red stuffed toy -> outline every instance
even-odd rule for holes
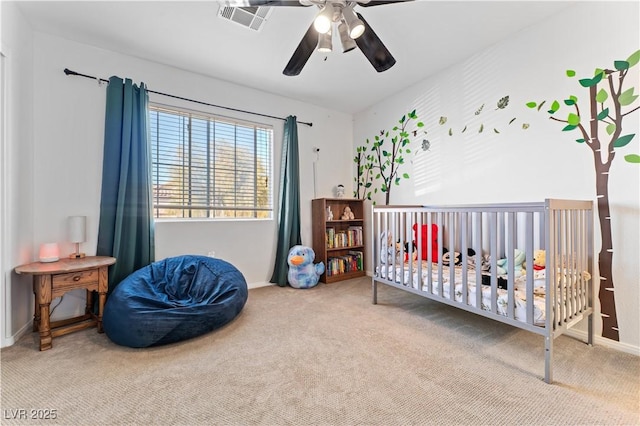
[[[438,262],[438,244],[437,242],[438,228],[436,224],[432,224],[431,235],[431,259],[428,259],[428,244],[427,225],[422,225],[421,230],[422,260],[430,260],[433,262]],[[414,236],[416,244],[418,243],[417,224],[413,225]]]

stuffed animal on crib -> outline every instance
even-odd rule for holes
[[[408,240],[404,245],[404,262],[408,262],[409,256],[409,248],[411,243],[412,251],[412,260],[415,261],[418,259],[417,246],[414,240],[410,242]],[[396,251],[398,254],[401,250],[400,249],[400,242],[399,240],[396,244]]]
[[[525,261],[525,253],[521,250],[515,248],[513,257],[514,267],[514,273],[517,275],[523,275],[524,271],[523,265]],[[497,259],[497,273],[500,275],[506,275],[508,268],[508,258]]]
[[[385,264],[391,264],[398,250],[394,248],[392,235],[384,231],[380,235],[380,263]]]
[[[535,250],[534,252],[533,265],[533,269],[536,270],[543,270],[545,269],[546,259],[546,254],[545,250]]]
[[[438,240],[437,242],[438,227],[435,223],[431,225],[431,240],[427,242],[428,232],[427,225],[423,224],[420,231],[421,237],[422,260],[431,260],[433,262],[438,262]],[[414,232],[414,239],[417,243],[418,239],[418,233],[417,224],[413,224],[412,228]],[[431,258],[429,259],[428,248],[429,244],[431,247]]]
[[[354,214],[349,206],[346,206],[341,217],[342,220],[352,220],[355,218]]]
[[[445,266],[450,266],[452,262],[454,265],[458,266],[462,264],[462,254],[458,252],[450,252],[448,249],[443,247],[442,262]],[[474,249],[468,247],[467,252],[467,264],[470,269],[475,269],[475,257],[476,253]]]
[[[306,289],[311,288],[317,285],[320,277],[325,271],[325,266],[323,262],[313,264],[315,257],[315,252],[309,247],[297,245],[290,249],[287,260],[289,266],[288,277],[288,281],[291,287],[299,289]]]

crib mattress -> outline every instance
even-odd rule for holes
[[[545,270],[534,272],[533,323],[538,326],[544,326],[546,321],[545,308]],[[437,264],[433,264],[431,274],[431,292],[428,287],[428,267],[423,261],[422,272],[422,279],[418,281],[418,268],[414,265],[413,270],[412,284],[413,288],[418,289],[418,282],[423,284],[419,290],[439,296],[439,274]],[[526,322],[526,294],[525,290],[526,276],[522,275],[515,279],[514,292],[514,316],[516,320]],[[394,282],[409,286],[409,276],[412,268],[406,265],[383,265],[376,268],[376,276],[385,279],[390,275],[394,275]],[[467,269],[467,304],[476,307],[476,271]],[[463,268],[457,265],[454,269],[454,301],[463,302]],[[508,308],[508,290],[497,288],[496,310],[499,315],[507,316]],[[450,293],[451,285],[449,266],[442,266],[442,280],[443,298],[451,299]],[[482,285],[481,309],[491,312],[491,286]]]

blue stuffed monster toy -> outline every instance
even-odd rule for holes
[[[320,277],[325,272],[325,266],[323,262],[314,265],[315,253],[310,247],[300,245],[296,245],[290,249],[287,260],[289,266],[288,277],[288,281],[291,287],[301,289],[311,288],[317,285]]]

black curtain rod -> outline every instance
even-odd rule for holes
[[[265,117],[282,120],[286,120],[285,118],[268,115],[249,111],[222,106],[204,102],[182,97],[161,92],[151,90],[147,88],[147,92],[169,97],[186,101],[228,110],[250,114]],[[104,82],[109,83],[109,80],[105,80],[105,79],[76,72],[65,68],[63,72],[67,75],[81,76],[82,77],[98,80],[100,82]],[[311,127],[313,123],[309,122],[296,121],[298,123],[307,125]]]

